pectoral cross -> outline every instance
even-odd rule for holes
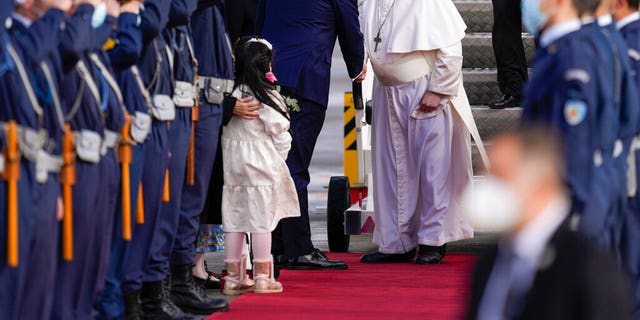
[[[380,36],[380,32],[379,30],[376,36],[373,40],[374,40],[375,44],[374,52],[377,52],[378,48],[378,46],[381,42],[382,40]]]

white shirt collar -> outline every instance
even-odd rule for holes
[[[557,24],[550,27],[541,34],[540,39],[540,44],[542,47],[546,47],[558,39],[572,32],[579,30],[581,26],[581,21],[578,19],[573,19],[568,21]]]
[[[631,14],[618,21],[616,24],[617,29],[619,30],[623,28],[629,24],[638,20],[640,20],[640,12],[635,12]]]
[[[535,268],[538,264],[539,260],[543,253],[549,241],[555,232],[569,214],[570,207],[569,202],[565,197],[559,197],[549,203],[546,208],[542,210],[536,218],[529,223],[521,230],[510,239],[513,250],[516,255],[527,262],[531,266]]]
[[[26,17],[18,13],[14,12],[12,14],[13,21],[14,20],[20,23],[26,27],[28,28],[32,25],[32,21]]]
[[[613,19],[611,15],[609,14],[608,14],[598,17],[598,24],[602,27],[607,26],[613,23]]]

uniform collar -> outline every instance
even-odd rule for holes
[[[611,15],[609,14],[608,14],[598,17],[598,24],[602,27],[604,27],[608,26],[613,23],[613,19]]]
[[[555,41],[564,36],[572,32],[579,30],[581,26],[581,21],[578,19],[573,19],[568,21],[557,24],[550,27],[541,34],[540,38],[540,42],[541,47],[546,47]]]
[[[570,206],[569,201],[564,197],[560,196],[549,203],[538,215],[535,219],[530,222],[521,230],[512,237],[510,242],[514,254],[528,263],[531,267],[536,267],[546,247],[553,235],[569,214]]]
[[[26,17],[18,13],[14,12],[12,14],[12,18],[13,20],[18,22],[25,26],[27,28],[28,28],[32,25],[32,21],[30,20]]]
[[[618,29],[619,30],[623,28],[629,24],[638,20],[640,20],[640,12],[635,12],[631,14],[618,21],[616,24],[616,26]]]

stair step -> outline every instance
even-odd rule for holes
[[[472,112],[480,134],[483,140],[487,141],[496,134],[503,131],[516,128],[522,113],[522,108],[513,108],[498,110],[491,109],[486,106],[472,106]]]
[[[461,0],[459,1],[454,1],[455,4],[467,26],[467,33],[480,32],[491,32],[493,24],[493,9],[491,1],[487,0]]]
[[[471,105],[488,105],[493,100],[501,96],[501,93],[497,81],[497,71],[494,69],[473,70],[469,69],[465,69],[463,72],[464,86]]]
[[[479,68],[496,68],[496,62],[493,47],[491,33],[468,33],[462,41],[464,58],[463,67],[472,69]],[[535,52],[535,46],[534,37],[528,34],[524,33],[522,37],[526,55],[528,61],[532,58]]]

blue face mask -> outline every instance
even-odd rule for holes
[[[540,10],[540,0],[522,0],[521,5],[522,17],[522,21],[526,31],[532,34],[536,34],[547,22],[549,18],[549,16]]]
[[[92,16],[91,24],[94,29],[99,27],[103,25],[104,21],[106,20],[107,12],[107,7],[106,3],[102,2],[95,9]]]

